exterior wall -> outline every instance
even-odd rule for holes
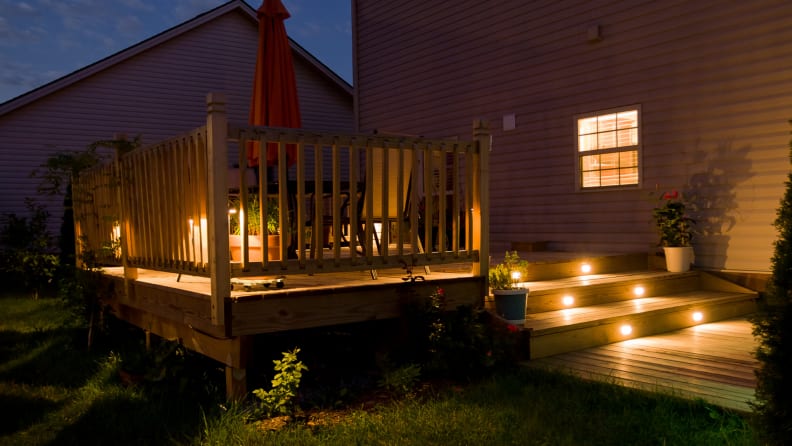
[[[471,121],[478,116],[490,120],[493,136],[490,177],[492,253],[508,250],[511,241],[550,241],[552,247],[562,250],[624,252],[654,250],[657,238],[651,222],[652,192],[672,189],[689,190],[700,209],[700,234],[695,241],[698,266],[715,269],[768,271],[776,234],[772,225],[789,167],[788,147],[792,109],[792,3],[784,0],[730,1],[534,1],[506,0],[496,3],[475,1],[447,2],[355,0],[353,11],[358,125],[363,132],[378,129],[430,136],[469,135]],[[642,184],[632,189],[579,192],[575,185],[575,115],[639,103],[642,110]],[[517,128],[503,131],[502,117],[514,113]],[[589,35],[598,24],[600,39],[590,40]]]
[[[238,8],[88,77],[27,104],[0,115],[0,191],[0,215],[25,212],[24,198],[35,196],[38,180],[28,175],[55,152],[83,150],[92,141],[112,138],[115,134],[140,135],[144,143],[152,143],[204,125],[206,117],[206,96],[209,91],[226,93],[229,122],[247,123],[257,43],[257,25],[251,15]],[[351,130],[353,125],[352,96],[295,51],[295,67],[304,128]],[[55,235],[61,216],[61,197],[35,197],[48,206],[51,214],[51,226]]]

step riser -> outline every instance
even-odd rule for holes
[[[531,262],[523,281],[536,281],[551,280],[568,277],[575,277],[581,275],[581,265],[585,263],[591,266],[590,274],[600,274],[648,270],[648,256],[644,253],[622,255],[583,257],[578,259],[559,262]]]
[[[530,358],[535,359],[630,339],[657,334],[680,329],[704,323],[717,321],[750,314],[756,311],[756,303],[752,298],[738,301],[713,305],[700,305],[694,308],[684,307],[677,309],[667,309],[660,312],[653,312],[626,316],[617,320],[610,319],[597,325],[570,329],[566,331],[543,334],[535,332],[530,335]],[[691,319],[693,311],[700,311],[704,317],[702,321],[695,322]],[[626,324],[632,325],[632,332],[628,335],[623,335],[620,328]]]
[[[644,296],[657,296],[696,290],[700,287],[699,277],[694,275],[668,277],[667,279],[646,281],[632,280],[611,284],[571,287],[529,293],[527,301],[527,313],[536,313],[566,309],[563,300],[566,295],[574,298],[573,308],[627,300],[635,298],[634,288],[639,285],[644,288]]]

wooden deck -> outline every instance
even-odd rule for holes
[[[557,355],[527,362],[528,366],[562,371],[588,379],[602,381],[653,392],[662,392],[685,398],[701,399],[715,405],[739,411],[750,411],[749,403],[755,400],[754,392],[756,381],[754,372],[759,362],[752,355],[758,345],[753,337],[751,324],[744,317],[700,325],[665,334],[633,339],[584,350]]]

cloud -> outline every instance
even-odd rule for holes
[[[344,35],[351,36],[352,35],[351,22],[352,21],[345,21],[347,22],[337,24],[334,26],[334,30],[339,33]]]
[[[222,0],[177,0],[170,2],[174,5],[171,9],[173,16],[180,22],[185,21],[210,10],[226,2]]]
[[[0,46],[12,46],[22,43],[27,44],[40,41],[46,34],[45,30],[37,26],[21,27],[13,27],[5,17],[0,16]]]
[[[144,25],[142,21],[136,16],[132,15],[124,16],[117,20],[116,25],[116,29],[120,34],[131,37],[138,37],[144,30]]]
[[[34,88],[49,82],[62,76],[64,73],[54,70],[41,71],[29,64],[23,64],[11,61],[0,62],[0,84],[7,86],[16,87],[23,91]]]
[[[153,4],[149,3],[139,0],[121,0],[121,3],[131,9],[136,10],[144,11],[148,12],[155,11],[156,9]]]

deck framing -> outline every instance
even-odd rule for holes
[[[269,333],[396,318],[400,316],[407,300],[414,297],[429,296],[439,288],[443,288],[448,309],[467,304],[472,305],[481,304],[485,283],[483,278],[472,273],[468,264],[466,271],[448,267],[415,280],[400,270],[382,270],[375,281],[368,272],[329,273],[318,275],[294,275],[285,278],[286,287],[254,291],[232,291],[224,301],[224,320],[218,326],[213,319],[215,313],[211,305],[211,281],[205,277],[139,269],[134,280],[125,277],[123,268],[106,268],[104,276],[112,285],[100,299],[118,318],[141,328],[146,333],[177,341],[194,351],[221,362],[226,368],[226,384],[228,396],[236,399],[246,394],[246,372],[252,336]]]

